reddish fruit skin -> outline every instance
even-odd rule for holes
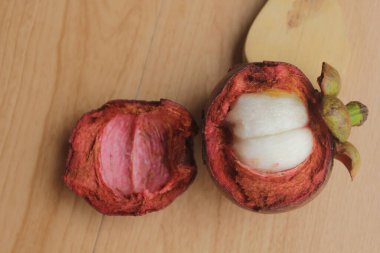
[[[164,208],[168,205],[178,196],[185,191],[193,181],[196,175],[196,166],[193,154],[193,137],[197,132],[197,127],[195,122],[188,111],[180,105],[169,100],[163,99],[157,102],[153,102],[129,100],[117,100],[108,102],[100,108],[83,115],[74,129],[70,138],[70,148],[67,160],[67,169],[64,176],[64,181],[68,187],[78,195],[84,198],[96,209],[100,212],[107,215],[141,215]],[[174,149],[169,151],[168,163],[170,167],[170,177],[163,187],[155,192],[147,191],[125,195],[114,191],[107,186],[101,174],[100,147],[102,131],[107,123],[117,115],[124,114],[136,115],[160,109],[160,115],[165,124],[170,121],[173,125],[167,140]]]
[[[261,63],[252,63],[241,65],[230,71],[214,90],[204,114],[203,125],[203,158],[213,178],[229,197],[242,207],[259,212],[270,213],[288,210],[300,206],[313,198],[327,181],[332,169],[334,150],[334,140],[322,118],[320,108],[321,95],[312,85],[305,75],[297,68],[290,64],[278,62],[265,62]],[[238,161],[231,149],[232,135],[225,123],[225,119],[230,107],[240,94],[246,93],[263,92],[271,89],[278,89],[296,93],[305,104],[308,109],[309,121],[308,125],[313,133],[313,152],[304,162],[292,169],[275,173],[271,172],[267,173],[250,169]]]

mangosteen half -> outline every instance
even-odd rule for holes
[[[338,72],[327,63],[323,64],[322,73],[318,80],[322,92],[315,89],[305,75],[296,67],[290,64],[278,62],[262,62],[241,65],[229,72],[216,88],[204,113],[203,134],[203,152],[204,160],[217,184],[240,206],[259,212],[273,212],[291,209],[301,205],[313,198],[327,181],[331,172],[334,157],[342,161],[347,167],[352,177],[356,174],[360,159],[359,154],[355,147],[347,141],[352,126],[361,125],[365,120],[369,110],[360,102],[351,102],[346,106],[337,98],[340,88],[340,78]]]
[[[162,100],[155,102],[124,100],[116,100],[107,103],[97,110],[84,114],[78,122],[70,137],[70,148],[64,180],[67,186],[80,196],[84,198],[101,213],[109,215],[140,215],[161,209],[167,206],[179,195],[187,189],[196,176],[196,166],[193,156],[193,137],[197,132],[197,126],[189,112],[183,107],[169,100]]]

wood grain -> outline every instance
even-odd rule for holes
[[[315,81],[321,72],[321,62],[327,62],[341,72],[345,70],[350,60],[351,48],[348,40],[346,23],[338,0],[320,0],[316,1],[304,0],[270,0],[260,12],[251,27],[248,33],[244,49],[244,55],[248,62],[271,60],[288,62],[302,69],[303,73],[311,80]]]
[[[350,63],[342,75],[343,82],[342,99],[346,101],[356,99],[365,102],[370,110],[369,121],[360,129],[354,129],[351,138],[361,152],[363,161],[361,172],[352,184],[342,165],[337,162],[328,185],[314,201],[295,211],[273,215],[260,215],[241,209],[225,198],[212,182],[201,160],[200,139],[198,135],[195,151],[199,174],[191,188],[165,210],[140,217],[110,217],[99,214],[83,200],[74,196],[63,184],[62,179],[67,150],[67,140],[71,130],[82,113],[100,106],[109,99],[118,98],[155,100],[164,97],[175,100],[189,108],[199,123],[202,108],[215,83],[225,74],[228,68],[241,60],[242,43],[251,23],[265,1],[239,0],[233,1],[209,0],[180,1],[170,0],[80,0],[2,0],[0,6],[0,252],[293,252],[378,252],[380,248],[380,198],[376,195],[379,191],[380,138],[377,131],[380,115],[379,93],[380,35],[378,28],[380,21],[380,1],[341,1],[352,48]]]

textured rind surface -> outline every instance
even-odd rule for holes
[[[252,63],[241,65],[230,71],[214,90],[204,113],[203,126],[203,158],[213,178],[229,197],[242,207],[259,212],[275,212],[288,210],[304,204],[313,198],[327,181],[332,169],[334,149],[334,140],[322,119],[319,107],[321,95],[312,85],[305,75],[297,68],[290,64],[278,62],[265,62],[261,63]],[[226,124],[225,119],[230,107],[240,94],[246,93],[261,92],[271,89],[279,89],[297,94],[307,107],[310,121],[308,125],[313,133],[313,154],[301,164],[292,169],[283,172],[265,173],[247,168],[237,160],[231,148],[232,136]]]
[[[140,215],[161,209],[167,206],[179,195],[185,191],[195,178],[196,174],[196,166],[193,155],[193,142],[192,138],[197,132],[197,127],[195,122],[188,111],[183,107],[178,104],[171,101],[162,99],[158,102],[152,102],[128,100],[117,100],[108,102],[100,108],[85,114],[81,117],[72,133],[70,140],[70,148],[67,160],[67,169],[64,176],[64,181],[68,187],[80,196],[84,198],[95,208],[101,213],[109,215]],[[177,142],[172,141],[169,157],[170,171],[170,178],[162,188],[155,192],[146,191],[139,193],[133,193],[126,196],[117,192],[112,191],[105,183],[102,177],[100,167],[100,154],[101,133],[105,126],[115,115],[121,114],[129,114],[136,115],[148,112],[154,110],[161,110],[163,120],[170,118],[174,123],[171,134],[176,136]],[[168,142],[173,139],[169,135]]]

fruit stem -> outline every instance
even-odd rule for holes
[[[351,124],[353,126],[360,126],[367,120],[368,114],[368,109],[365,105],[360,102],[356,101],[350,101],[346,106],[347,109],[349,113]]]

